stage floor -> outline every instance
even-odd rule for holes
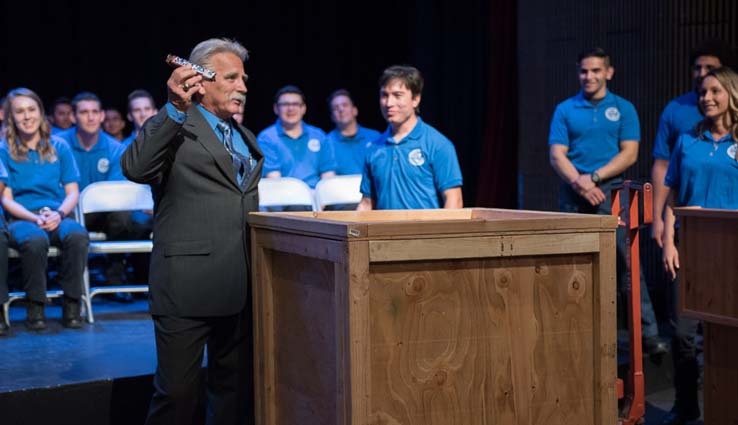
[[[25,306],[19,301],[10,307],[11,335],[0,339],[2,358],[0,362],[0,393],[19,390],[60,386],[85,382],[153,374],[156,367],[156,359],[153,326],[148,310],[148,300],[136,299],[131,303],[119,303],[99,296],[94,298],[93,305],[96,320],[94,324],[85,324],[81,330],[71,330],[61,326],[61,305],[48,305],[46,310],[48,329],[38,332],[29,331],[25,326]]]
[[[48,396],[48,391],[79,388],[81,383],[91,388],[83,397],[89,397],[89,391],[98,392],[106,391],[101,381],[122,382],[129,378],[135,378],[137,383],[135,387],[137,394],[122,396],[137,406],[127,405],[122,410],[136,410],[140,416],[145,414],[151,391],[149,385],[156,367],[156,361],[153,325],[148,310],[148,302],[144,299],[136,299],[133,303],[127,304],[96,297],[94,301],[95,324],[86,324],[79,331],[63,328],[60,321],[61,309],[59,305],[47,305],[48,330],[33,333],[25,328],[25,307],[20,303],[13,304],[10,313],[12,335],[0,338],[0,401],[3,393],[26,392],[30,390],[42,390],[32,402]],[[658,424],[661,418],[671,407],[673,400],[671,361],[667,355],[662,364],[657,366],[644,359],[647,409],[646,414],[646,424]],[[12,403],[17,399],[11,397],[4,399]]]

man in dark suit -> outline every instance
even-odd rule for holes
[[[158,363],[147,424],[189,424],[196,414],[204,346],[208,348],[207,383],[207,423],[236,424],[253,423],[252,340],[252,325],[249,277],[250,263],[248,212],[258,210],[258,184],[263,158],[252,133],[231,119],[244,106],[247,77],[242,63],[248,58],[246,49],[237,42],[226,39],[211,39],[198,44],[191,53],[190,61],[216,72],[213,80],[205,79],[190,66],[175,68],[167,82],[168,102],[157,115],[148,120],[121,160],[124,173],[130,180],[151,185],[155,201],[154,224],[154,246],[151,258],[150,279],[150,308],[154,321]]]

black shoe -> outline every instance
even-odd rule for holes
[[[682,415],[678,412],[676,408],[674,408],[664,416],[661,421],[659,425],[696,425],[700,423],[699,418],[699,413],[695,416],[688,418]]]
[[[10,328],[7,324],[5,320],[4,313],[1,306],[0,307],[0,336],[5,336],[9,334],[10,332]]]
[[[64,302],[62,308],[62,322],[64,327],[77,329],[82,327],[82,321],[80,317],[80,301],[64,296]]]
[[[45,307],[44,303],[32,301],[28,301],[27,308],[27,312],[26,327],[31,330],[41,330],[46,329],[47,325],[45,319]]]
[[[642,346],[643,352],[651,356],[662,356],[669,352],[669,348],[668,344],[662,341],[656,336],[652,337],[644,337],[642,341]]]

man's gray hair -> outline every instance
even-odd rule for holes
[[[212,56],[219,53],[228,52],[235,54],[237,56],[244,62],[248,59],[248,50],[237,41],[225,38],[213,38],[204,41],[195,46],[190,55],[189,61],[198,65],[207,66],[211,65],[210,60]]]

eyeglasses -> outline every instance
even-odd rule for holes
[[[277,106],[281,108],[298,108],[304,105],[304,103],[302,102],[281,102],[277,103]]]

